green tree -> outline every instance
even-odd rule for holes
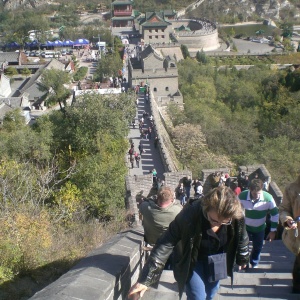
[[[186,45],[182,44],[181,43],[181,48],[182,54],[184,58],[185,59],[191,56],[190,55],[190,54]]]
[[[168,106],[168,115],[170,116],[173,126],[176,126],[185,122],[186,121],[186,117],[183,110],[177,105],[173,103],[170,103]]]
[[[69,95],[70,92],[65,88],[64,84],[66,84],[70,82],[70,77],[68,73],[64,71],[60,70],[51,69],[49,70],[44,70],[44,71],[41,78],[41,82],[40,89],[43,91],[47,91],[50,98],[52,100],[59,103],[60,109],[62,111],[64,111],[64,107],[66,106],[66,100]]]
[[[27,69],[29,68],[25,68],[21,70],[21,74],[26,77],[30,76],[31,74],[31,70]]]
[[[202,48],[201,52],[199,51],[197,52],[196,57],[197,61],[203,64],[207,64],[209,63],[209,59],[203,50]]]
[[[120,56],[118,52],[114,52],[114,53],[104,55],[99,62],[96,71],[95,77],[94,77],[96,81],[100,80],[101,81],[105,78],[107,78],[113,76],[118,76],[119,72],[122,68],[123,63]]]
[[[282,36],[285,37],[289,38],[292,37],[293,31],[294,31],[293,28],[294,24],[291,22],[285,22],[280,25],[280,29],[282,29]]]
[[[10,66],[6,68],[4,72],[5,74],[6,75],[10,77],[11,77],[18,74],[18,72],[16,68]]]

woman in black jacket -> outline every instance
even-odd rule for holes
[[[219,287],[219,280],[228,276],[233,277],[233,270],[235,262],[241,268],[245,268],[249,262],[248,243],[248,236],[245,228],[244,215],[240,202],[230,188],[222,186],[212,190],[201,199],[184,208],[170,225],[167,231],[159,238],[148,259],[139,277],[138,282],[129,290],[129,296],[133,299],[137,299],[144,294],[148,287],[158,282],[165,263],[171,253],[174,246],[177,245],[178,250],[175,254],[174,267],[174,276],[178,284],[179,290],[179,298],[181,298],[185,287],[188,300],[205,300],[212,299],[217,292]]]

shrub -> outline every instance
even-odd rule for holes
[[[88,68],[89,67],[80,67],[74,75],[73,78],[76,82],[77,81],[84,79],[87,74]]]

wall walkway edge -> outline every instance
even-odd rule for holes
[[[137,279],[141,269],[143,256],[141,248],[143,241],[143,229],[140,225],[116,235],[100,247],[96,249],[83,259],[69,271],[57,280],[34,295],[30,300],[43,300],[47,299],[64,300],[68,299],[87,300],[112,300],[126,299],[126,295],[130,287]]]

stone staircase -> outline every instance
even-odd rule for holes
[[[217,295],[213,300],[234,299],[258,300],[263,299],[288,300],[300,300],[300,295],[292,294],[291,292],[292,280],[292,271],[294,259],[294,255],[286,249],[281,240],[270,242],[266,242],[261,255],[261,262],[258,269],[250,269],[246,272],[242,272],[234,273],[233,289],[231,289],[231,282],[230,278],[221,281],[221,286]],[[150,288],[143,297],[144,300],[171,300],[178,299],[177,289],[177,285],[174,279],[172,271],[164,271],[159,284],[158,289]],[[182,299],[186,299],[185,293]]]

